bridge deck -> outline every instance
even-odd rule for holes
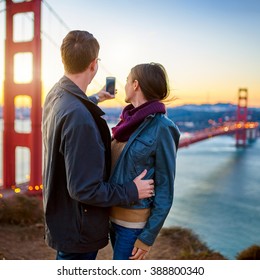
[[[181,138],[179,145],[179,148],[185,147],[197,142],[213,137],[222,135],[233,134],[237,132],[238,131],[242,131],[250,129],[257,129],[259,125],[258,122],[245,122],[247,123],[239,122],[226,122],[222,124],[224,125],[214,126],[216,127],[207,128],[203,130],[195,132],[189,137],[185,138]]]

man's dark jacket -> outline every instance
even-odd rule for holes
[[[75,253],[95,251],[107,245],[108,241],[108,207],[113,205],[128,204],[138,200],[137,188],[133,182],[122,185],[107,183],[110,169],[110,135],[108,127],[102,116],[104,112],[86,96],[82,90],[69,79],[64,76],[52,89],[47,96],[44,104],[42,128],[44,155],[43,188],[43,199],[45,218],[45,236],[47,244],[57,250],[69,253]]]

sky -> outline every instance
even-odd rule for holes
[[[115,100],[105,102],[102,106],[124,106],[124,85],[131,68],[137,64],[153,62],[161,63],[166,68],[169,78],[171,93],[177,99],[168,106],[175,106],[185,104],[193,104],[227,102],[237,103],[238,88],[247,88],[249,96],[249,106],[260,107],[260,0],[254,0],[109,0],[92,1],[88,0],[47,0],[42,2],[42,64],[43,100],[47,92],[63,74],[63,66],[61,62],[59,47],[63,39],[69,30],[77,29],[90,31],[97,39],[101,47],[99,55],[101,61],[98,73],[88,89],[87,94],[93,93],[101,89],[104,84],[106,76],[116,76],[118,93]],[[3,85],[4,73],[4,49],[5,27],[5,1],[0,1],[0,89]],[[19,24],[18,36],[25,36],[28,31],[26,19]],[[25,67],[17,66],[17,76]],[[0,90],[0,101],[4,99]],[[58,15],[60,20],[54,15],[53,11]],[[49,4],[53,10],[49,9]]]

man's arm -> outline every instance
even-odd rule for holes
[[[86,116],[75,119],[76,124],[69,127],[65,132],[62,139],[62,144],[60,150],[63,153],[65,161],[67,177],[67,185],[68,191],[71,197],[77,200],[87,204],[105,207],[123,204],[130,204],[137,201],[138,199],[152,196],[153,190],[153,179],[142,180],[146,173],[146,171],[138,176],[134,181],[121,185],[109,183],[103,181],[104,175],[104,163],[105,159],[104,154],[104,148],[100,140],[99,132],[96,128],[95,124],[90,121],[85,120]]]
[[[104,102],[102,101],[113,99],[115,98],[115,95],[111,95],[109,92],[105,91],[105,85],[100,91],[90,96],[89,97],[90,100],[96,104],[100,103],[98,102]]]

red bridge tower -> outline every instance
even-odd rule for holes
[[[248,101],[248,92],[246,88],[240,88],[238,92],[238,98],[237,117],[237,122],[244,123],[246,123],[248,118],[248,109],[247,105]],[[238,130],[236,133],[236,146],[246,146],[247,136],[246,129],[242,129],[244,130]]]
[[[3,180],[4,188],[10,188],[16,185],[16,155],[15,151],[17,147],[25,147],[29,149],[30,153],[30,170],[29,189],[39,190],[42,180],[42,151],[41,128],[41,37],[40,39],[41,31],[41,0],[19,1],[6,0],[6,31],[5,54],[5,70],[4,93],[4,123],[3,146]],[[29,133],[18,133],[15,129],[15,98],[19,96],[26,96],[30,98],[31,102],[31,111],[30,115],[31,123],[31,128]],[[29,39],[15,38],[21,35],[15,29],[15,27],[21,27],[17,23],[17,19],[21,16],[28,17],[31,24],[31,34]],[[25,82],[17,81],[15,77],[17,71],[16,66],[17,61],[19,61],[19,57],[25,57],[22,60],[22,70],[30,69],[31,78]],[[28,33],[28,29],[23,31]]]

